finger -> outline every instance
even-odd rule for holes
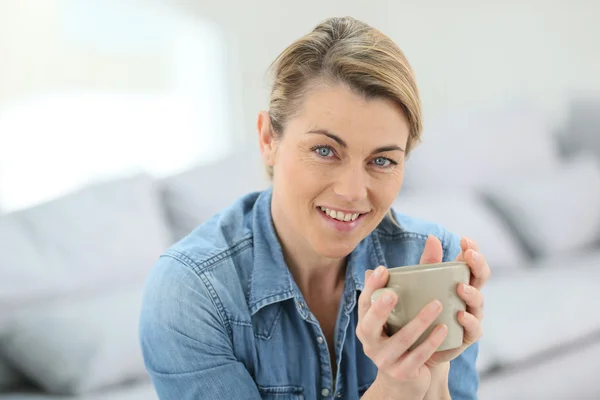
[[[437,263],[441,262],[443,258],[443,251],[441,243],[439,239],[433,235],[429,235],[425,243],[424,249],[419,264]]]
[[[394,376],[406,376],[417,370],[428,360],[429,360],[439,347],[447,336],[448,330],[447,326],[442,324],[435,327],[425,341],[424,341],[412,351],[405,353],[396,364],[391,367],[388,373]]]
[[[442,309],[442,305],[438,300],[434,300],[426,306],[409,322],[391,337],[387,340],[375,360],[373,360],[379,368],[384,368],[396,362],[419,338],[431,325],[439,315]]]
[[[473,240],[467,237],[462,237],[460,241],[461,248],[463,252],[465,252],[470,249],[474,250],[475,251],[479,251],[479,247],[477,243]]]
[[[482,334],[482,329],[481,322],[473,315],[467,312],[462,311],[458,313],[458,321],[464,328],[463,344],[468,346],[474,343],[481,338]]]
[[[373,303],[360,321],[357,327],[357,335],[365,347],[375,347],[387,336],[384,336],[384,327],[390,314],[397,302],[397,295],[391,290],[383,294],[377,301]]]
[[[472,286],[463,284],[462,283],[458,285],[457,292],[460,297],[464,300],[467,306],[467,310],[472,314],[480,321],[483,319],[483,312],[484,296],[479,290]]]
[[[364,287],[358,301],[358,308],[359,320],[363,317],[370,307],[371,305],[371,297],[374,291],[380,288],[384,287],[387,282],[388,278],[388,271],[384,266],[380,266],[371,273],[366,275]]]
[[[459,253],[455,259],[455,261],[466,261],[465,258],[465,252],[469,250],[470,249],[475,251],[479,251],[478,246],[476,242],[471,239],[467,237],[462,237],[460,241],[461,252]]]
[[[480,253],[471,249],[465,252],[465,259],[467,263],[471,270],[471,280],[470,285],[480,290],[490,277],[491,273],[489,266],[486,261],[484,256]]]

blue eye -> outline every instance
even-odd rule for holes
[[[318,146],[312,149],[319,155],[319,156],[327,158],[332,156],[334,155],[333,151],[330,147],[326,146]]]
[[[373,160],[373,161],[376,166],[381,167],[387,167],[391,165],[392,163],[393,162],[389,159],[384,157],[378,157]]]

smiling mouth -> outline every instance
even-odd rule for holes
[[[331,218],[341,222],[352,222],[356,220],[367,213],[347,213],[340,211],[323,207],[317,207],[321,212]]]

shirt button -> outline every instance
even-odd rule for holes
[[[323,344],[324,340],[322,336],[318,336],[317,338],[317,342],[320,344]]]
[[[342,393],[340,392],[337,393],[337,398],[341,398],[342,397]]]
[[[329,396],[330,392],[328,388],[323,388],[321,392],[322,396],[326,397]]]
[[[305,306],[306,305],[302,302],[300,302],[299,305],[300,309],[304,310]]]

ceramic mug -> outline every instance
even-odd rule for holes
[[[398,267],[389,269],[389,279],[385,287],[375,291],[371,298],[372,302],[376,301],[380,296],[388,291],[394,291],[399,300],[387,319],[387,331],[390,336],[397,332],[418,314],[427,304],[436,299],[440,301],[443,307],[441,313],[431,325],[408,350],[412,350],[424,341],[438,324],[445,324],[448,328],[447,336],[436,351],[440,351],[460,347],[463,342],[463,328],[457,317],[458,311],[466,311],[466,303],[457,295],[457,287],[459,283],[469,284],[470,276],[470,269],[465,262],[448,262]]]

